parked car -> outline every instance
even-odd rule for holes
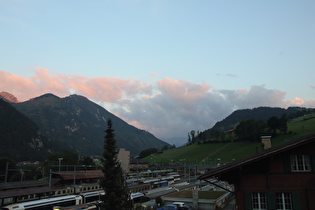
[[[192,207],[187,205],[183,202],[173,202],[172,206],[173,205],[176,205],[178,209],[179,210],[188,210],[192,209]]]

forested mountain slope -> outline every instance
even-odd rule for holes
[[[130,125],[93,102],[82,96],[77,95],[73,95],[64,98],[60,98],[52,94],[46,94],[25,102],[14,104],[14,105],[18,110],[26,115],[38,125],[43,134],[63,148],[79,153],[88,154],[94,154],[101,155],[103,152],[105,130],[107,126],[106,121],[110,118],[112,121],[116,136],[117,144],[118,148],[124,148],[132,153],[130,155],[136,155],[143,150],[149,148],[154,147],[159,149],[166,145],[170,144],[158,139],[150,133]]]
[[[48,139],[41,134],[41,132],[35,123],[32,122],[29,118],[22,114],[13,107],[8,103],[0,99],[0,143],[1,147],[0,152],[0,157],[8,157],[16,161],[29,160],[44,160],[50,152],[53,152],[59,150]]]

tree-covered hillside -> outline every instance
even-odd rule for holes
[[[0,99],[0,142],[1,148],[0,153],[0,157],[8,157],[17,161],[28,160],[44,160],[51,151],[57,151],[57,147],[51,143],[48,139],[41,134],[41,132],[35,123],[34,123],[27,117],[23,114],[18,111],[8,103]]]
[[[298,116],[306,114],[314,111],[314,109],[310,109],[299,107],[289,107],[288,109],[273,107],[257,107],[259,108],[237,110],[221,121],[217,122],[213,127],[199,133],[200,138],[196,141],[207,139],[213,137],[213,131],[222,132],[226,132],[232,129],[235,129],[238,124],[243,121],[252,119],[254,120],[267,122],[268,119],[274,116],[274,117],[281,118],[282,115],[286,115],[288,120]]]
[[[46,94],[25,102],[14,104],[14,105],[18,110],[26,115],[37,124],[45,136],[64,148],[80,154],[101,155],[103,152],[104,138],[107,119],[112,120],[117,142],[117,146],[120,148],[124,148],[129,151],[134,156],[139,154],[142,150],[153,147],[161,149],[165,145],[169,145],[169,144],[158,139],[149,132],[142,130],[128,124],[124,121],[109,112],[102,107],[82,96],[76,95],[72,95],[64,98],[60,98],[52,94]]]

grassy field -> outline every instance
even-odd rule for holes
[[[248,142],[232,142],[230,143],[197,144],[189,145],[167,150],[160,154],[153,154],[145,158],[150,164],[163,164],[180,163],[193,164],[216,165],[219,163],[224,163],[239,159],[257,153],[257,151],[261,151],[261,142],[254,143]],[[272,139],[272,147],[277,146],[289,141],[293,140],[312,133],[315,133],[315,114],[310,115],[298,118],[288,123],[288,134],[282,134]]]

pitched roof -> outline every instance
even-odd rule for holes
[[[62,179],[67,180],[73,180],[74,178],[78,180],[79,179],[95,179],[100,178],[104,176],[102,171],[100,170],[90,170],[86,171],[75,171],[77,172],[71,171],[62,171],[55,174],[58,174]]]
[[[315,133],[308,135],[298,139],[291,141],[288,142],[276,147],[273,147],[264,151],[248,157],[234,161],[222,166],[213,169],[209,172],[198,177],[198,179],[205,179],[210,178],[214,176],[219,176],[219,175],[227,173],[238,168],[267,158],[279,153],[284,152],[302,145],[315,141]]]

